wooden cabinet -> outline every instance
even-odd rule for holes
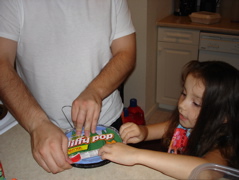
[[[158,27],[158,37],[157,72],[157,103],[159,103],[159,107],[168,109],[172,109],[176,106],[179,96],[181,92],[181,74],[183,66],[188,62],[192,60],[198,60],[198,49],[200,30],[191,30],[172,28],[162,27]]]

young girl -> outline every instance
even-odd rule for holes
[[[169,121],[152,125],[141,126],[131,123],[124,124],[120,129],[120,133],[124,143],[118,143],[103,146],[99,152],[103,159],[108,159],[120,164],[129,165],[141,164],[157,170],[169,176],[179,179],[187,179],[193,169],[199,165],[205,163],[213,163],[239,168],[239,100],[239,71],[230,65],[226,63],[218,61],[211,61],[205,62],[191,61],[186,65],[182,75],[182,92],[178,102],[178,106]],[[149,150],[139,149],[126,145],[126,143],[137,143],[144,140],[153,140],[155,139],[162,139],[163,143],[168,146],[168,153],[164,152],[158,152]]]

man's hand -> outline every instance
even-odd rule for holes
[[[89,88],[86,88],[74,101],[72,105],[72,120],[75,126],[76,130],[76,134],[79,135],[81,134],[83,126],[84,126],[84,131],[86,136],[88,137],[90,136],[90,132],[94,133],[96,130],[96,128],[101,109],[102,104],[102,100],[94,90]]]
[[[72,163],[67,154],[68,140],[64,133],[59,128],[49,121],[50,122],[44,122],[41,124],[30,133],[31,137],[31,141],[32,149],[33,156],[37,162],[42,168],[48,172],[55,173],[53,174],[63,171],[72,167],[70,164]]]

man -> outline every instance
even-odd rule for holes
[[[0,0],[0,98],[20,124],[31,135],[32,153],[38,164],[48,172],[57,173],[70,168],[71,162],[67,155],[67,139],[62,130],[70,127],[60,109],[66,105],[72,105],[71,118],[79,135],[83,127],[87,137],[90,132],[94,132],[97,124],[112,125],[120,116],[123,106],[117,88],[127,77],[135,66],[135,34],[126,0],[72,0],[54,1],[44,0],[40,1],[36,0],[27,1],[15,0]]]

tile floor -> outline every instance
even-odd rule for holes
[[[146,124],[152,124],[165,121],[166,120],[168,120],[171,115],[172,111],[161,109],[157,109],[152,115],[146,122]]]

